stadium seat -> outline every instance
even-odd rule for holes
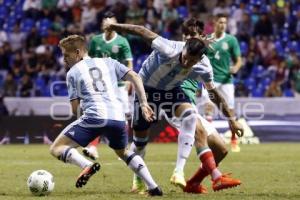
[[[251,78],[246,79],[244,83],[245,83],[245,85],[249,91],[252,91],[256,86],[256,82],[254,78],[250,77]]]
[[[7,8],[3,6],[0,6],[0,19],[6,19],[8,17],[9,13]]]
[[[283,91],[283,95],[286,97],[294,97],[294,94],[292,90],[290,89],[286,89]]]
[[[251,93],[252,95],[252,97],[263,97],[264,96],[264,92],[263,88],[259,87],[258,87],[254,89],[253,89]]]
[[[181,19],[184,19],[188,17],[188,10],[186,6],[181,6],[177,8],[177,10],[178,14]]]
[[[263,79],[260,84],[261,84],[262,88],[264,89],[269,88],[267,87],[271,84],[272,80],[270,77],[267,77]]]
[[[8,8],[10,8],[13,4],[14,6],[15,0],[4,0],[3,2],[3,6],[4,5]]]
[[[134,69],[135,72],[139,72],[140,68],[141,68],[144,61],[149,56],[147,55],[143,55],[139,56],[136,60],[136,63],[133,69]]]
[[[240,47],[242,55],[246,55],[248,51],[248,45],[245,41],[241,41],[243,42],[240,42]]]

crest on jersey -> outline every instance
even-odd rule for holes
[[[222,49],[224,50],[228,50],[229,48],[229,46],[227,42],[223,42],[222,45]]]
[[[119,46],[117,45],[113,45],[112,48],[112,52],[114,53],[118,53],[119,51]]]

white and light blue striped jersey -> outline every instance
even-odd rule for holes
[[[208,83],[213,81],[213,70],[208,58],[204,54],[201,61],[200,61],[191,68],[187,69],[182,68],[179,58],[185,44],[185,42],[167,40],[166,38],[158,37],[152,41],[152,48],[154,49],[147,59],[145,60],[139,73],[145,85],[156,89],[165,90],[170,90],[181,85],[182,82],[186,79],[192,79],[203,82]]]
[[[125,117],[122,105],[117,98],[118,90],[118,82],[126,75],[129,70],[126,66],[113,59],[109,58],[96,58],[84,57],[81,61],[77,63],[68,71],[67,76],[67,82],[69,98],[71,100],[76,99],[80,99],[80,105],[83,112],[84,116],[93,118],[102,119],[108,119],[113,120],[124,121]]]

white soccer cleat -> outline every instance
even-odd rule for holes
[[[99,155],[96,147],[92,145],[91,146],[85,147],[83,150],[83,154],[87,157],[93,159],[91,160],[95,160],[99,158]]]
[[[178,186],[183,189],[184,187],[185,189],[186,183],[184,176],[184,173],[182,171],[178,171],[175,169],[172,176],[171,176],[170,180],[171,184],[176,185],[174,186]]]

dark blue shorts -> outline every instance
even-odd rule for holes
[[[169,91],[159,90],[145,86],[145,89],[147,97],[148,102],[151,107],[155,113],[157,119],[159,119],[159,113],[162,108],[170,118],[175,115],[175,111],[178,107],[180,105],[183,103],[191,103],[191,101],[188,97],[180,87],[177,87]],[[134,106],[133,127],[134,130],[139,131],[147,130],[150,127],[151,123],[148,122],[143,118],[139,103],[137,96],[135,99]],[[156,119],[152,124],[157,121]]]
[[[64,129],[62,133],[80,145],[80,146],[85,147],[98,136],[103,135],[107,138],[109,142],[109,146],[113,149],[123,149],[127,147],[128,141],[128,135],[126,129],[126,125],[125,121],[108,120],[104,120],[88,118],[80,118],[69,125]]]

